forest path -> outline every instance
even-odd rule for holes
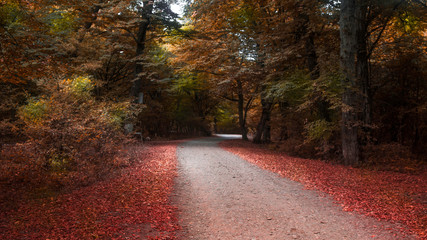
[[[328,197],[321,197],[316,191],[305,190],[301,184],[281,177],[268,171],[263,170],[220,148],[217,143],[231,136],[221,136],[194,140],[181,144],[178,148],[177,152],[179,164],[173,200],[180,210],[179,215],[180,223],[183,229],[177,236],[182,239],[272,239],[412,239],[404,236],[395,236],[385,229],[392,227],[390,224],[382,222],[354,213],[345,212]]]

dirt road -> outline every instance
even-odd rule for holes
[[[353,213],[345,212],[329,198],[320,196],[316,191],[305,190],[301,184],[282,178],[275,174],[261,169],[218,147],[217,143],[227,138],[223,136],[193,140],[180,145],[177,152],[179,163],[178,176],[175,186],[174,202],[180,209],[180,223],[183,229],[179,236],[182,239],[257,239],[261,240],[268,239],[340,239],[413,239],[402,235],[398,232],[393,233],[387,229],[395,226]]]

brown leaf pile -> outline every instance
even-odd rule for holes
[[[176,175],[176,146],[178,142],[158,142],[152,143],[146,148],[139,146],[134,149],[132,153],[139,161],[128,168],[118,177],[112,178],[59,196],[24,202],[16,209],[0,214],[0,239],[7,239],[153,239],[175,239],[174,231],[179,228],[176,222],[175,207],[170,205],[169,196],[172,189],[173,180]]]

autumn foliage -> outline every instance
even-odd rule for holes
[[[0,238],[5,239],[151,239],[174,239],[174,231],[178,229],[176,222],[176,208],[170,205],[169,197],[172,189],[173,180],[176,175],[176,157],[175,153],[177,141],[173,142],[157,142],[145,146],[137,145],[127,148],[126,153],[136,159],[132,166],[123,169],[120,174],[95,184],[66,193],[35,199],[16,199],[17,207],[6,209],[2,207],[0,218]]]
[[[75,78],[61,81],[56,88],[37,98],[28,98],[27,103],[18,109],[18,115],[20,120],[16,123],[19,133],[28,140],[12,144],[6,144],[2,149],[0,157],[2,161],[0,176],[2,188],[7,189],[19,186],[46,187],[57,189],[89,184],[104,175],[123,165],[127,165],[129,161],[121,155],[121,151],[127,138],[122,134],[120,127],[125,114],[118,114],[120,108],[116,104],[96,101],[91,95],[93,84],[88,77],[77,77]],[[121,106],[124,113],[126,106]]]
[[[401,223],[407,227],[401,230],[417,234],[420,239],[427,238],[426,230],[427,220],[425,213],[425,192],[427,188],[427,176],[425,170],[418,174],[399,173],[387,171],[376,171],[331,164],[318,160],[305,159],[288,156],[282,153],[270,150],[268,148],[241,141],[230,140],[219,143],[221,147],[264,169],[275,172],[282,176],[301,183],[308,189],[314,189],[331,195],[336,202],[341,205],[344,211],[353,211],[382,220]]]
[[[360,1],[358,8],[342,7],[355,1],[313,0],[230,0],[226,1],[176,0],[0,0],[0,149],[0,186],[1,234],[12,239],[21,238],[119,238],[126,235],[130,225],[152,223],[160,236],[173,238],[174,223],[158,219],[173,218],[165,201],[173,170],[172,145],[157,145],[145,151],[135,150],[139,164],[129,154],[129,145],[135,143],[134,137],[167,138],[210,134],[214,132],[241,133],[246,141],[252,134],[256,143],[275,142],[290,153],[302,157],[319,157],[327,161],[381,169],[395,169],[381,153],[391,150],[399,159],[391,162],[406,162],[404,168],[424,173],[427,141],[426,20],[426,7],[422,0],[396,0]],[[285,157],[258,147],[251,152],[239,147],[232,150],[259,159],[263,166],[333,195],[349,210],[355,210],[380,218],[403,222],[412,230],[425,237],[426,218],[422,216],[426,178],[402,173],[380,172],[336,166],[317,161]],[[172,3],[186,4],[182,22],[171,9]],[[347,54],[348,64],[340,64],[340,51]],[[129,172],[117,179],[111,178],[124,168]],[[358,43],[350,49],[344,49],[346,40]],[[353,66],[361,73],[353,79],[350,71]],[[345,156],[349,148],[354,150],[353,157]],[[153,210],[158,200],[160,212]],[[352,31],[359,34],[339,35]],[[126,204],[137,210],[132,213]]]

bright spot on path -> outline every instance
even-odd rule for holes
[[[242,139],[242,135],[238,134],[214,134],[214,136],[217,136],[222,138],[231,139]]]

